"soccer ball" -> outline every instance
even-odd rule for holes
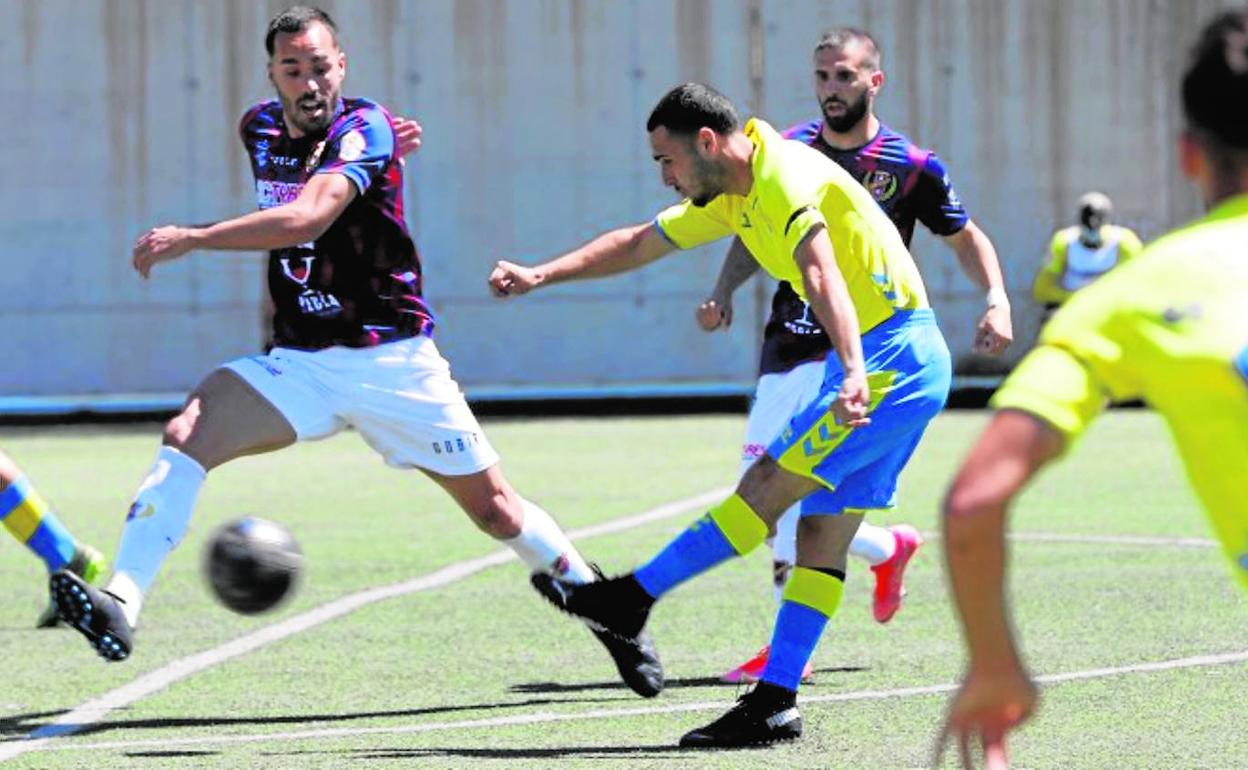
[[[280,524],[257,517],[245,517],[227,523],[218,529],[208,543],[204,553],[204,573],[217,599],[229,609],[242,614],[256,614],[272,609],[288,596],[298,581],[303,555],[292,534]]]

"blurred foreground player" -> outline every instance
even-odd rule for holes
[[[1192,485],[1239,580],[1248,588],[1248,506],[1244,475],[1248,465],[1248,9],[1220,14],[1203,30],[1182,81],[1181,99],[1186,126],[1178,142],[1182,173],[1194,181],[1210,211],[1205,216],[1152,242],[1138,257],[1078,292],[1050,321],[1035,348],[1008,379],[993,401],[998,411],[955,478],[944,505],[945,546],[951,587],[971,658],[962,686],[950,703],[939,746],[958,741],[964,766],[971,767],[975,741],[981,745],[988,768],[1006,766],[1005,735],[1034,712],[1038,695],[1014,640],[1005,600],[1005,509],[1041,467],[1067,449],[1110,400],[1141,398],[1166,419]]]

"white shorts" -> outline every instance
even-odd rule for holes
[[[351,425],[392,467],[421,468],[452,477],[473,474],[496,464],[500,458],[491,447],[432,338],[419,336],[368,348],[334,347],[315,351],[275,348],[268,354],[234,360],[223,366],[241,377],[275,407],[293,427],[300,441],[324,439]]]
[[[791,418],[803,410],[819,396],[825,370],[825,361],[819,360],[801,364],[788,372],[767,374],[760,377],[747,420],[745,439],[742,454],[742,472],[766,452],[767,448],[788,424]]]

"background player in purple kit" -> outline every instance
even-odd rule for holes
[[[977,324],[974,345],[975,351],[997,356],[1013,339],[1009,304],[997,255],[991,242],[968,216],[939,158],[880,122],[874,113],[874,100],[885,80],[878,44],[865,30],[838,27],[823,34],[814,51],[814,82],[823,118],[790,128],[784,136],[813,146],[860,180],[892,220],[908,247],[917,221],[945,241],[970,279],[986,293],[986,307]],[[742,459],[743,474],[787,424],[788,417],[807,405],[818,389],[830,343],[825,332],[790,285],[781,281],[773,297],[771,315],[765,327],[758,384],[748,420]],[[902,604],[904,568],[922,542],[917,531],[906,524],[887,528],[862,521],[849,551],[870,564],[876,579],[872,615],[881,623],[889,621]],[[732,244],[712,294],[697,310],[698,323],[707,331],[728,327],[732,318],[732,293],[759,269],[738,238]],[[772,539],[774,582],[778,599],[794,562],[798,512],[795,506],[783,516]],[[746,662],[723,675],[725,682],[755,681],[766,665],[769,650],[765,647]]]
[[[275,310],[271,352],[229,362],[202,381],[166,429],[156,462],[137,493],[127,519],[111,580],[101,592],[66,570],[54,574],[50,586],[60,614],[109,661],[129,656],[139,611],[163,561],[183,537],[206,472],[232,459],[330,436],[350,425],[393,467],[420,469],[440,484],[483,531],[509,545],[530,568],[580,583],[597,577],[548,513],[516,493],[500,471],[499,462],[430,336],[435,320],[423,298],[421,264],[405,223],[402,198],[403,171],[389,114],[373,101],[340,96],[346,65],[333,20],[318,8],[294,7],[275,16],[267,30],[268,72],[279,96],[250,108],[241,122],[241,136],[251,159],[260,211],[204,227],[159,226],[140,237],[133,250],[133,266],[146,278],[153,266],[198,249],[268,251],[268,285]],[[661,667],[646,636],[621,639],[595,631],[611,653],[626,683],[640,695],[655,696],[663,686]]]

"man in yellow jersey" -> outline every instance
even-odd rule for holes
[[[1153,242],[1136,259],[1078,293],[1049,321],[1035,350],[1027,356],[993,399],[998,411],[955,478],[944,505],[945,546],[951,584],[971,657],[965,678],[951,705],[939,746],[956,737],[969,767],[971,740],[981,741],[988,767],[1005,767],[1005,735],[1034,711],[1038,694],[1021,661],[1005,606],[1005,507],[1041,467],[1067,449],[1109,400],[1141,398],[1165,416],[1189,478],[1238,577],[1248,589],[1248,499],[1243,475],[1248,467],[1248,8],[1220,14],[1203,31],[1181,85],[1186,127],[1178,143],[1182,172],[1197,184],[1210,210],[1206,216]]]
[[[598,277],[640,267],[668,253],[738,234],[765,270],[795,287],[828,333],[835,352],[808,403],[747,472],[734,493],[633,573],[598,583],[594,590],[534,574],[534,586],[556,606],[627,639],[640,633],[656,600],[680,583],[762,543],[784,510],[801,499],[796,565],[776,621],[769,659],[758,686],[718,721],[684,735],[680,745],[699,748],[764,744],[799,737],[802,725],[795,697],[802,671],[841,596],[848,546],[866,512],[893,507],[897,476],[947,396],[951,377],[949,351],[936,325],[918,272],[896,229],[865,188],[835,163],[806,144],[786,140],[758,118],[741,126],[731,102],[710,87],[688,83],[665,94],[651,114],[646,129],[665,184],[687,197],[648,223],[610,231],[579,248],[532,268],[500,261],[489,278],[495,293],[506,296],[576,277]]]
[[[1106,195],[1098,192],[1090,192],[1080,197],[1078,204],[1079,224],[1057,230],[1050,243],[1048,260],[1035,277],[1032,289],[1034,299],[1045,307],[1046,314],[1050,314],[1074,293],[1088,285],[1115,267],[1124,264],[1139,253],[1143,247],[1137,235],[1128,228],[1111,224],[1112,202]]]

